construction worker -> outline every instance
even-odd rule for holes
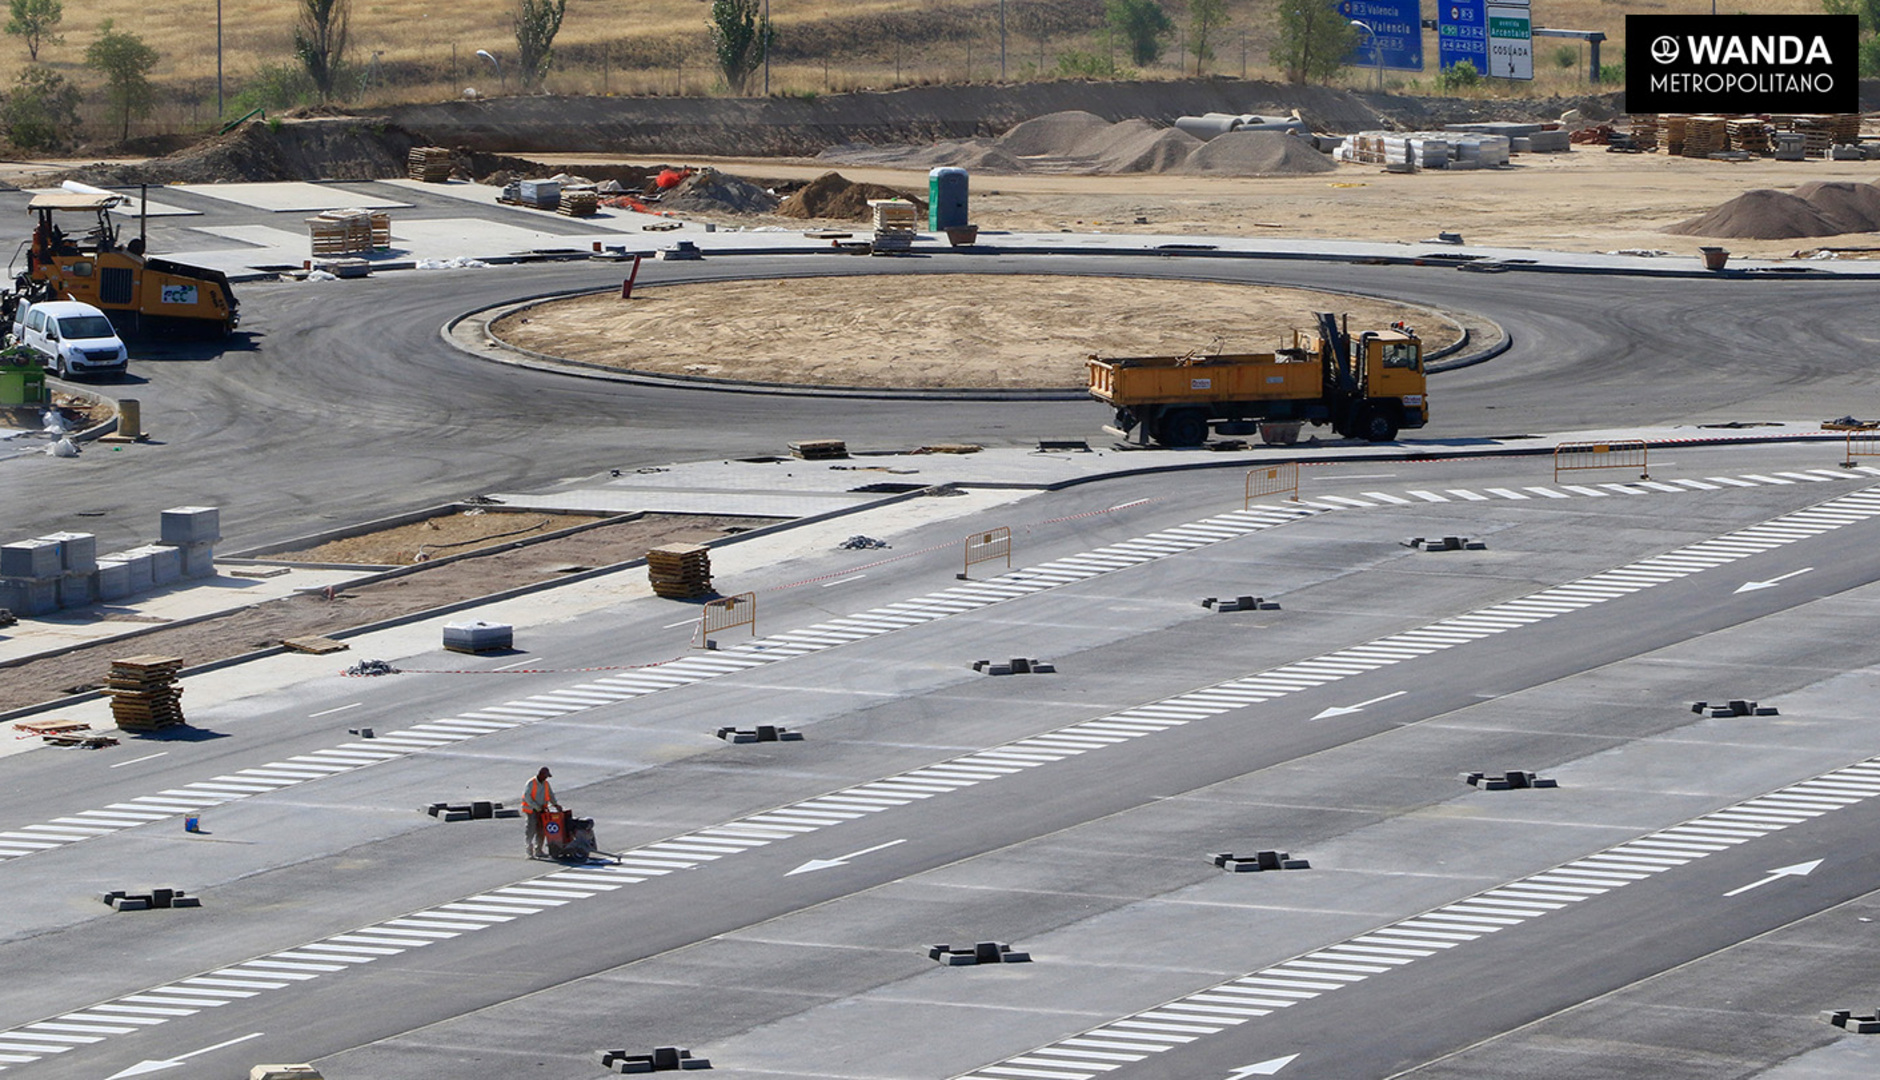
[[[543,767],[525,789],[521,807],[525,821],[527,847],[530,858],[546,858],[543,816],[551,806],[557,810],[563,809],[556,799],[548,782],[552,774],[547,767]]]

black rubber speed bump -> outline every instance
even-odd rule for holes
[[[144,893],[132,893],[120,890],[107,891],[100,894],[100,899],[117,911],[200,907],[200,898],[187,896],[183,890],[162,888],[156,888]]]
[[[731,743],[738,744],[764,742],[803,741],[803,733],[790,731],[782,726],[774,725],[759,725],[752,729],[739,729],[731,727],[719,727],[715,733],[716,737]]]
[[[635,1054],[622,1049],[596,1051],[596,1058],[603,1069],[622,1074],[712,1068],[709,1060],[692,1056],[689,1050],[676,1047],[657,1047],[649,1054]]]
[[[348,728],[348,733],[363,739],[371,739],[376,738],[374,728],[367,726],[363,727]]]
[[[1543,778],[1532,772],[1520,771],[1510,771],[1501,775],[1493,775],[1480,772],[1462,773],[1461,779],[1472,786],[1491,791],[1543,788],[1557,788],[1557,782],[1551,778]]]
[[[979,942],[968,948],[954,950],[947,944],[932,945],[928,950],[929,958],[948,966],[973,966],[983,964],[1010,963],[1024,963],[1032,961],[1029,953],[1012,950],[1009,945],[996,942]]]
[[[1213,597],[1204,598],[1201,602],[1201,606],[1220,612],[1230,612],[1254,610],[1280,610],[1280,605],[1276,602],[1271,602],[1262,597],[1242,595],[1237,597],[1224,599]]]
[[[990,675],[1035,674],[1044,674],[1055,673],[1055,667],[1050,663],[1030,658],[1017,657],[1003,663],[986,660],[978,660],[973,663],[973,669]]]
[[[1880,1034],[1880,1012],[1869,1016],[1855,1016],[1848,1010],[1831,1010],[1822,1012],[1821,1017],[1823,1022],[1842,1028],[1854,1034]]]
[[[1459,536],[1446,536],[1438,538],[1415,537],[1403,542],[1403,546],[1419,549],[1428,552],[1466,550],[1486,550],[1486,543]]]
[[[1702,701],[1693,703],[1692,712],[1701,716],[1708,711],[1711,718],[1721,718],[1751,716],[1772,716],[1779,715],[1777,708],[1772,706],[1762,706],[1757,702],[1740,699],[1733,699],[1722,703],[1714,703]]]
[[[1289,852],[1262,850],[1251,856],[1237,856],[1231,853],[1218,853],[1210,856],[1215,866],[1234,873],[1285,870],[1302,870],[1310,868],[1309,860],[1294,859]]]
[[[425,808],[426,813],[447,822],[490,819],[517,818],[521,815],[518,809],[506,808],[502,803],[478,800],[467,803],[452,804],[448,803],[434,803]]]

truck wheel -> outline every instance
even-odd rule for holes
[[[1209,429],[1204,414],[1198,410],[1179,410],[1164,417],[1160,425],[1160,441],[1165,445],[1176,447],[1189,447],[1202,445],[1206,441]]]
[[[1385,411],[1368,411],[1361,417],[1355,434],[1371,442],[1386,442],[1394,440],[1398,433],[1398,426],[1394,418]]]

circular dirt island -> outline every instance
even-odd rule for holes
[[[1205,282],[1047,275],[943,274],[812,277],[640,287],[629,302],[610,292],[535,303],[496,319],[489,332],[507,344],[541,354],[632,372],[757,383],[877,389],[1081,389],[1085,384],[1084,358],[1217,352],[1265,352],[1290,343],[1292,330],[1312,328],[1316,311],[1348,314],[1352,333],[1405,320],[1422,335],[1426,354],[1454,343],[1463,335],[1455,317],[1414,305],[1313,290]]]

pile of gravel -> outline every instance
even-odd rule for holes
[[[1335,171],[1338,166],[1331,158],[1300,138],[1283,132],[1265,131],[1242,131],[1217,136],[1189,154],[1181,171],[1243,177],[1270,177],[1314,174]]]
[[[698,212],[704,211],[738,214],[760,214],[777,211],[779,199],[764,188],[706,166],[698,170],[670,190],[661,201],[661,208]]]
[[[1007,153],[1018,157],[1035,156],[1087,156],[1079,147],[1090,137],[1111,127],[1110,122],[1095,114],[1084,111],[1073,110],[1049,114],[1024,121],[1011,128],[997,140],[998,146]]]
[[[1793,193],[1759,188],[1735,197],[1703,215],[1664,228],[1670,234],[1715,238],[1772,239],[1810,238],[1880,230],[1880,189],[1874,185],[1849,182],[1816,182],[1799,186]]]
[[[898,198],[913,202],[924,216],[926,208],[924,200],[907,193],[881,185],[852,182],[835,171],[820,176],[786,198],[777,209],[778,214],[794,218],[817,219],[868,220],[871,213],[867,200]]]

